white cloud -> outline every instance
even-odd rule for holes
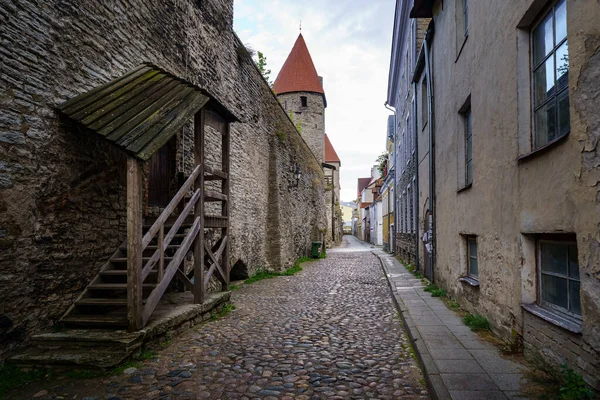
[[[302,32],[319,75],[323,76],[328,106],[326,110],[326,131],[342,162],[341,174],[342,200],[346,201],[353,200],[356,195],[357,178],[370,176],[370,169],[378,155],[384,151],[388,111],[383,105],[386,99],[390,50],[395,1],[319,0],[289,1],[269,0],[234,0],[234,28],[244,43],[264,53],[267,58],[268,68],[273,71],[270,79],[274,80],[288,55],[298,35],[300,20],[302,21]]]

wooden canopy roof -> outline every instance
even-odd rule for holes
[[[90,131],[100,135],[133,156],[145,161],[169,141],[186,122],[208,103],[225,119],[230,122],[237,121],[236,117],[204,90],[154,65],[146,63],[114,80],[75,97],[60,105],[58,110]]]

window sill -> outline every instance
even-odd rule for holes
[[[534,150],[527,154],[517,157],[517,162],[521,163],[537,157],[538,156],[544,154],[561,143],[564,142],[569,135],[569,133],[557,138],[543,146]]]
[[[527,304],[523,303],[521,305],[523,309],[536,316],[542,319],[559,327],[569,331],[573,333],[580,334],[582,333],[581,323],[578,323],[546,308],[544,308],[536,304]]]
[[[460,278],[459,277],[459,281],[463,283],[465,283],[473,287],[477,287],[478,288],[480,284],[479,283],[478,279],[475,278],[470,276],[465,276]]]
[[[458,190],[457,189],[457,193],[460,193],[466,191],[471,188],[473,184],[471,183],[469,184]]]

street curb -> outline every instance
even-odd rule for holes
[[[420,366],[423,371],[426,383],[432,399],[437,400],[449,400],[451,397],[442,379],[430,353],[422,340],[421,336],[414,322],[409,314],[402,299],[398,296],[389,276],[390,274],[381,256],[374,251],[371,251],[379,260],[391,292],[393,302],[402,319],[404,327]]]

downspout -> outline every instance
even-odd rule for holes
[[[429,57],[429,42],[431,39],[433,33],[431,29],[428,29],[423,42],[425,61],[425,71],[427,79],[428,101],[428,105],[429,139],[429,207],[432,217],[430,222],[431,238],[431,278],[434,283],[434,276],[435,254],[436,249],[435,242],[435,220],[436,216],[434,208],[435,204],[435,194],[434,190],[435,186],[434,153],[435,144],[434,141],[434,112],[433,107],[434,103],[433,88],[433,78],[431,72],[431,67]]]
[[[418,212],[420,208],[419,195],[419,149],[418,140],[419,136],[418,131],[418,110],[416,98],[417,88],[416,82],[413,82],[413,95],[415,100],[413,102],[413,128],[415,144],[415,159],[413,160],[415,167],[415,183],[414,188],[417,200],[414,204],[415,234],[415,268],[417,272],[420,266],[419,253],[419,237],[420,239],[419,230],[419,214]]]
[[[397,163],[396,156],[397,158],[396,149],[397,149],[396,144],[397,133],[396,130],[397,125],[396,116],[396,109],[385,102],[383,106],[394,113],[394,133],[393,138],[394,160],[394,166],[392,180],[393,178],[394,194],[394,204],[395,200],[397,191],[396,184],[396,175]],[[391,225],[389,216],[390,204],[390,192],[388,187],[388,237],[391,233]],[[395,203],[394,212],[394,230],[397,226],[397,209]],[[394,254],[395,243],[390,243],[390,252]],[[396,240],[396,236],[397,235],[393,234],[394,241]]]

